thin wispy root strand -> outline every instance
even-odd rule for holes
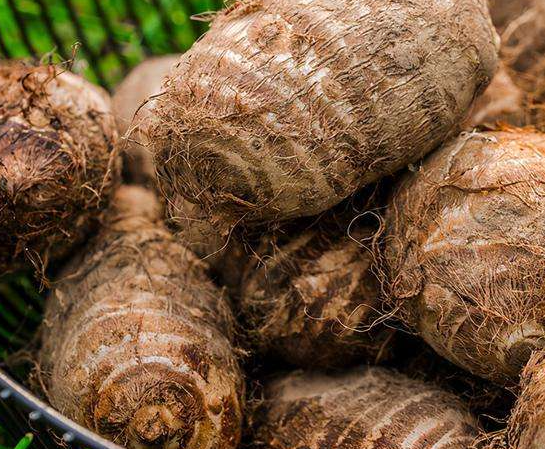
[[[38,273],[43,273],[49,262],[67,256],[97,224],[119,178],[119,162],[116,146],[117,133],[111,109],[110,100],[105,92],[59,66],[34,66],[19,62],[0,62],[0,91],[2,95],[0,106],[0,274],[23,266],[33,264]]]
[[[154,122],[149,131],[163,190],[168,198],[182,196],[199,207],[217,223],[253,225],[315,215],[334,206],[363,186],[397,170],[440,145],[450,135],[455,135],[473,100],[488,85],[496,69],[499,40],[492,25],[485,0],[434,1],[330,0],[256,0],[236,2],[216,17],[209,32],[187,52],[165,82],[162,94],[155,99]]]

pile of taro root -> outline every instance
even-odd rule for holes
[[[26,385],[68,418],[121,446],[133,449],[545,449],[545,0],[238,0],[216,15],[207,33],[185,54],[151,58],[135,68],[112,96],[70,71],[70,64],[38,65],[25,61],[0,61],[0,275],[28,268],[48,287],[43,323],[30,352],[34,365]]]

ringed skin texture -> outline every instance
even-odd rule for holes
[[[42,273],[49,261],[65,257],[87,234],[97,223],[104,208],[107,204],[119,177],[119,162],[115,148],[117,134],[109,97],[106,92],[58,66],[33,66],[20,62],[0,61],[0,274],[31,264]]]
[[[517,443],[509,448],[524,449],[543,447],[545,441],[536,429],[545,424],[544,416],[536,407],[536,398],[543,399],[542,373],[535,366],[541,366],[545,344],[545,191],[545,135],[525,128],[491,132],[464,134],[427,158],[418,172],[406,175],[394,193],[386,217],[388,231],[386,240],[385,263],[389,271],[391,308],[397,309],[402,320],[415,330],[442,356],[473,373],[502,385],[512,386],[517,383],[524,368],[524,387],[515,416],[509,426],[517,428],[509,432]],[[537,437],[538,444],[533,446],[528,443]]]
[[[435,387],[380,368],[359,368],[342,374],[328,376],[323,374],[296,372],[272,383],[268,388],[266,399],[258,416],[255,440],[256,448],[279,449],[305,448],[310,449],[468,449],[478,433],[476,421],[457,398]]]
[[[215,221],[253,225],[314,215],[330,208],[364,186],[411,163],[441,144],[450,135],[456,135],[475,97],[487,87],[496,70],[499,39],[493,27],[485,0],[338,0],[242,0],[220,13],[208,33],[185,54],[164,84],[165,95],[157,99],[150,134],[162,188],[168,199],[181,195],[202,207]]]
[[[392,331],[380,325],[373,326],[381,314],[379,283],[373,272],[373,257],[371,251],[358,242],[363,241],[368,244],[373,237],[373,229],[364,228],[351,232],[351,237],[345,234],[329,233],[319,229],[310,230],[280,246],[266,237],[263,246],[247,267],[241,284],[240,307],[250,339],[259,354],[271,353],[294,365],[302,367],[340,367],[364,360],[377,361],[384,358]]]
[[[176,241],[160,222],[160,205],[153,193],[140,187],[120,187],[117,192],[105,227],[84,252],[66,268],[48,300],[43,330],[43,346],[39,355],[47,395],[52,405],[66,416],[121,445],[132,448],[235,449],[240,439],[244,390],[243,379],[232,346],[233,320],[226,298],[207,277],[205,265]]]

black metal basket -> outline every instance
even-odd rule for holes
[[[209,26],[204,20],[194,20],[222,7],[224,0],[0,0],[0,58],[29,58],[59,61],[73,60],[73,70],[111,91],[128,71],[148,56],[186,51]],[[43,449],[66,447],[93,449],[111,449],[119,447],[64,417],[25,388],[29,369],[22,368],[10,369],[5,362],[0,362],[0,430],[8,439],[0,443],[13,446],[29,432],[33,435],[32,448]],[[0,279],[0,361],[27,346],[33,339],[41,320],[44,294],[40,294],[27,275],[15,275]]]

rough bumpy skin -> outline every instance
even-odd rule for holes
[[[18,62],[0,62],[0,273],[16,268],[21,263],[32,263],[40,272],[50,259],[64,257],[88,232],[109,200],[118,176],[117,154],[114,150],[117,134],[109,98],[105,92],[80,78],[55,66],[32,67]]]
[[[279,247],[267,241],[267,251],[260,251],[247,268],[242,283],[240,306],[252,339],[259,353],[272,352],[292,364],[303,367],[334,367],[345,366],[357,360],[376,360],[384,355],[383,350],[391,333],[378,325],[376,329],[369,329],[380,316],[379,283],[372,271],[373,258],[371,252],[345,234],[339,238],[318,230],[310,230]],[[371,229],[361,229],[352,233],[352,238],[369,243],[373,233]]]
[[[241,410],[244,391],[242,376],[231,345],[232,317],[222,293],[207,279],[205,265],[175,240],[159,221],[159,204],[153,194],[139,187],[122,187],[117,193],[105,228],[86,251],[66,269],[48,301],[43,331],[41,366],[45,375],[46,393],[53,406],[70,418],[128,448],[232,449],[237,447],[241,430]]]
[[[406,175],[393,196],[387,215],[388,232],[385,259],[389,272],[392,307],[399,307],[401,316],[440,354],[473,373],[501,384],[515,382],[534,349],[545,348],[545,183],[545,134],[514,129],[510,131],[465,134],[427,158],[418,172]]]
[[[526,107],[526,102],[527,98],[525,92],[512,81],[510,71],[501,63],[499,69],[492,81],[492,82],[481,97],[476,101],[470,117],[467,124],[467,128],[472,128],[482,125],[495,125],[499,123],[503,123],[515,126],[523,126],[530,121]]]
[[[181,54],[149,58],[134,68],[117,88],[112,100],[114,113],[119,131],[124,138],[121,142],[124,153],[124,169],[129,182],[154,186],[156,182],[155,168],[152,155],[149,150],[146,130],[148,125],[149,114],[154,102],[153,97],[161,92],[162,82],[171,69],[179,61]]]
[[[331,207],[363,186],[416,160],[437,146],[460,125],[475,97],[487,86],[495,71],[498,38],[492,25],[485,0],[243,0],[219,14],[208,33],[186,53],[165,84],[165,95],[157,99],[156,118],[151,134],[157,165],[163,173],[162,185],[167,197],[183,195],[212,215],[230,223],[244,222],[250,224],[314,215]]]
[[[514,410],[509,422],[508,437],[508,445],[509,449],[544,449],[545,443],[545,352],[540,352],[533,355],[526,367],[522,375],[522,392],[520,395],[517,406]]]
[[[256,447],[273,449],[467,449],[477,435],[476,423],[457,398],[434,387],[379,368],[359,368],[350,372],[335,376],[295,373],[271,385],[256,434]]]

